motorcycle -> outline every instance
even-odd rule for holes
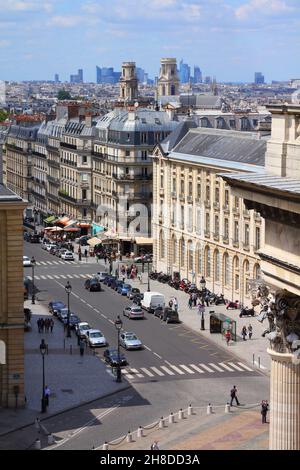
[[[223,294],[219,294],[221,295],[217,295],[215,299],[215,305],[221,305],[221,304],[225,305],[226,303],[226,301]]]
[[[242,307],[239,316],[240,318],[244,316],[254,316],[255,314],[254,308]]]
[[[226,309],[238,309],[240,307],[239,302],[238,300],[234,301],[228,301],[226,305]]]

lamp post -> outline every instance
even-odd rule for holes
[[[72,287],[68,280],[66,287],[65,285],[65,290],[67,294],[68,298],[68,306],[67,323],[67,337],[69,338],[71,337],[70,324],[70,295],[72,291]]]
[[[34,271],[36,262],[34,257],[32,256],[31,260],[32,272],[32,304],[35,304],[35,288]]]
[[[147,260],[148,268],[148,286],[147,291],[150,292],[150,284],[149,269],[149,262],[150,264],[149,260]]]
[[[201,330],[205,330],[204,312],[205,307],[204,306],[204,298],[203,298],[205,290],[206,284],[205,278],[202,275],[201,281],[200,279],[201,291],[203,306],[201,314]]]
[[[42,362],[43,366],[42,370],[43,376],[43,385],[42,392],[41,407],[41,411],[42,413],[46,412],[47,405],[46,405],[45,386],[45,374],[44,357],[46,353],[47,349],[47,344],[46,344],[44,339],[41,340],[40,348],[40,352],[42,356]]]
[[[116,382],[122,382],[121,372],[120,357],[120,332],[122,328],[123,323],[119,315],[118,315],[116,320],[115,321],[115,326],[117,330],[118,336],[118,356],[117,373],[117,377]]]

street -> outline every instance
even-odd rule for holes
[[[86,418],[87,408],[83,407],[47,420],[47,427],[62,439],[59,449],[91,448],[99,445],[106,440],[111,440],[142,424],[150,423],[161,416],[186,406],[191,402],[198,406],[212,403],[220,405],[226,402],[233,383],[238,385],[242,402],[248,404],[258,403],[268,392],[268,378],[252,367],[189,328],[183,324],[166,324],[146,311],[144,320],[130,320],[122,315],[123,308],[132,302],[104,285],[103,292],[89,292],[84,287],[84,280],[103,269],[102,265],[85,263],[63,261],[43,250],[39,245],[25,243],[24,255],[35,258],[37,263],[35,269],[35,283],[38,288],[37,301],[46,305],[51,300],[60,300],[67,303],[65,288],[68,279],[72,287],[72,293],[70,299],[70,310],[93,327],[101,330],[112,348],[117,346],[117,331],[114,324],[117,315],[121,316],[124,330],[134,332],[144,344],[144,349],[139,351],[123,351],[130,365],[123,370],[123,379],[128,381],[132,388],[98,404],[99,408],[93,403],[93,417]],[[96,353],[103,361],[103,350],[99,348]],[[31,276],[31,268],[24,268],[25,275]],[[77,429],[81,431],[72,435],[72,439],[66,437]],[[109,413],[102,416],[103,410],[112,409]],[[107,374],[111,374],[111,368],[107,366]],[[100,421],[92,421],[98,414]],[[76,387],[76,376],[74,380]]]

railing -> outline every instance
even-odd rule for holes
[[[171,197],[173,198],[177,198],[177,193],[174,191],[171,192]]]
[[[60,142],[60,146],[63,148],[73,149],[76,150],[77,148],[77,146],[73,144],[71,144],[64,142]]]
[[[33,156],[34,155],[40,157],[44,158],[42,159],[47,159],[47,155],[44,154],[35,150],[31,150],[33,151],[31,152]]]
[[[48,159],[48,165],[52,167],[58,168],[59,170],[60,166],[60,163],[54,160]]]
[[[206,238],[210,238],[210,231],[208,230],[204,230],[204,235]]]
[[[229,237],[227,236],[223,236],[223,242],[224,244],[228,244],[229,242]]]
[[[233,240],[233,246],[237,248],[239,247],[239,241],[237,240]]]
[[[213,235],[214,240],[219,241],[219,233],[214,232]]]
[[[193,197],[191,196],[187,196],[187,202],[189,203],[193,203]]]
[[[229,204],[225,204],[222,206],[222,210],[225,212],[229,212],[230,211],[230,207]]]
[[[60,179],[58,178],[56,178],[48,174],[47,177],[48,181],[54,184],[60,184]]]
[[[211,206],[211,201],[209,200],[205,200],[204,204],[206,208],[210,208]]]
[[[127,181],[144,180],[150,180],[152,179],[152,175],[136,174],[121,174],[121,175],[114,173],[112,173],[112,177],[115,179],[123,181]]]
[[[219,202],[214,202],[213,206],[215,210],[220,210],[220,206]]]
[[[244,218],[246,218],[250,219],[250,211],[248,210],[244,210],[243,213]]]

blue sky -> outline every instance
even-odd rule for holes
[[[300,0],[43,0],[0,0],[0,80],[53,79],[55,73],[59,72],[61,80],[68,80],[71,73],[76,73],[78,68],[83,68],[85,81],[95,81],[95,66],[114,66],[118,71],[122,61],[131,60],[147,70],[152,77],[158,74],[160,57],[177,57],[178,61],[182,58],[191,65],[198,64],[205,75],[215,75],[219,81],[253,81],[254,71],[262,71],[268,81],[300,77]]]

